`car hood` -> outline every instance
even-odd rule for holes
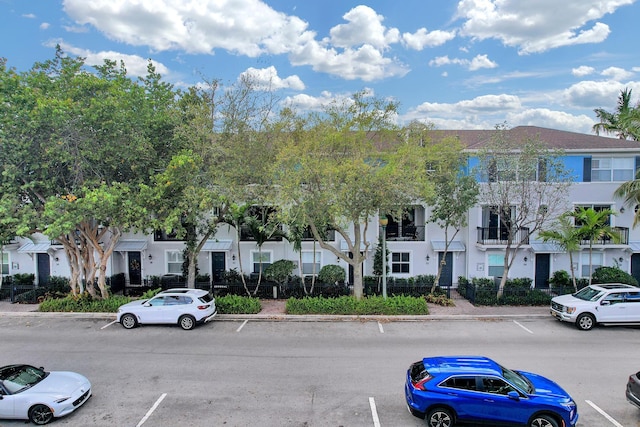
[[[552,299],[552,303],[553,302],[567,306],[568,305],[569,305],[573,306],[583,304],[593,304],[593,302],[586,301],[575,297],[571,294],[567,294],[565,295],[557,296]]]
[[[119,307],[119,310],[127,309],[141,306],[148,301],[145,299],[141,299],[143,300],[136,300],[125,304]]]
[[[562,398],[571,399],[571,397],[563,388],[553,381],[543,376],[533,373],[521,371],[517,371],[526,377],[533,385],[535,390],[533,394],[537,396],[546,397],[551,397],[555,399]]]
[[[79,388],[83,388],[83,391],[87,391],[90,387],[90,384],[87,378],[77,373],[71,372],[57,371],[59,372],[50,372],[48,376],[37,384],[28,389],[30,393],[43,393],[55,395],[62,397],[70,396]]]

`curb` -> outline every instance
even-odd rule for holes
[[[234,314],[218,314],[214,320],[229,321],[242,321],[246,320],[265,321],[324,322],[366,322],[370,321],[387,322],[415,322],[438,321],[449,321],[453,320],[462,321],[476,320],[476,321],[532,319],[550,318],[549,314],[514,314],[452,315],[397,316],[369,315],[298,315],[276,314],[256,314],[252,315]],[[29,317],[108,320],[114,321],[116,317],[115,313],[89,313],[33,312],[0,312],[0,318],[7,317]]]

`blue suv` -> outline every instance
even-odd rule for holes
[[[493,426],[504,425],[518,425],[530,427],[575,427],[578,419],[577,406],[569,394],[553,381],[537,374],[507,369],[491,359],[481,356],[451,356],[447,357],[428,357],[412,364],[408,370],[406,379],[405,396],[409,410],[415,416],[427,420],[428,427],[451,427],[458,423],[484,424]]]

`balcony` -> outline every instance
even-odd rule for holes
[[[592,242],[588,239],[584,239],[580,241],[580,245],[589,246],[591,242],[594,245],[629,245],[629,228],[621,227],[611,227],[612,233],[618,237],[617,242],[610,238],[602,238],[593,240]]]
[[[477,243],[481,245],[488,245],[505,246],[508,244],[509,236],[509,229],[505,227],[477,227]],[[524,227],[516,230],[511,230],[512,236],[512,244],[522,243],[528,245],[529,243],[529,228]]]
[[[425,226],[419,226],[409,225],[399,226],[398,223],[390,223],[386,228],[386,233],[385,237],[387,241],[419,241],[423,242],[425,239]]]

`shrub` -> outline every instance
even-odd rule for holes
[[[44,312],[100,312],[115,313],[120,306],[131,301],[130,297],[115,295],[103,300],[99,299],[94,299],[86,292],[79,295],[69,295],[64,298],[50,299],[46,299],[39,305],[39,311]]]
[[[216,307],[219,313],[224,314],[255,314],[260,312],[262,307],[258,298],[235,295],[229,294],[231,295],[219,296],[215,298]]]
[[[440,294],[437,293],[433,294],[429,294],[425,295],[425,298],[428,303],[430,303],[442,306],[455,306],[455,304],[453,300],[449,298],[447,298],[445,294]]]
[[[318,280],[324,283],[328,284],[332,284],[340,282],[344,282],[346,277],[346,272],[344,268],[337,265],[330,264],[322,267],[320,271],[318,276]]]
[[[385,299],[380,296],[372,296],[358,300],[350,296],[343,296],[334,298],[315,297],[293,298],[288,299],[286,303],[286,313],[291,314],[322,314],[345,315],[424,315],[428,314],[428,309],[425,298],[406,296],[395,296]]]
[[[638,286],[638,282],[634,277],[618,268],[618,267],[603,267],[596,268],[592,276],[592,283],[596,284],[599,283],[620,283],[629,284],[634,286]]]

